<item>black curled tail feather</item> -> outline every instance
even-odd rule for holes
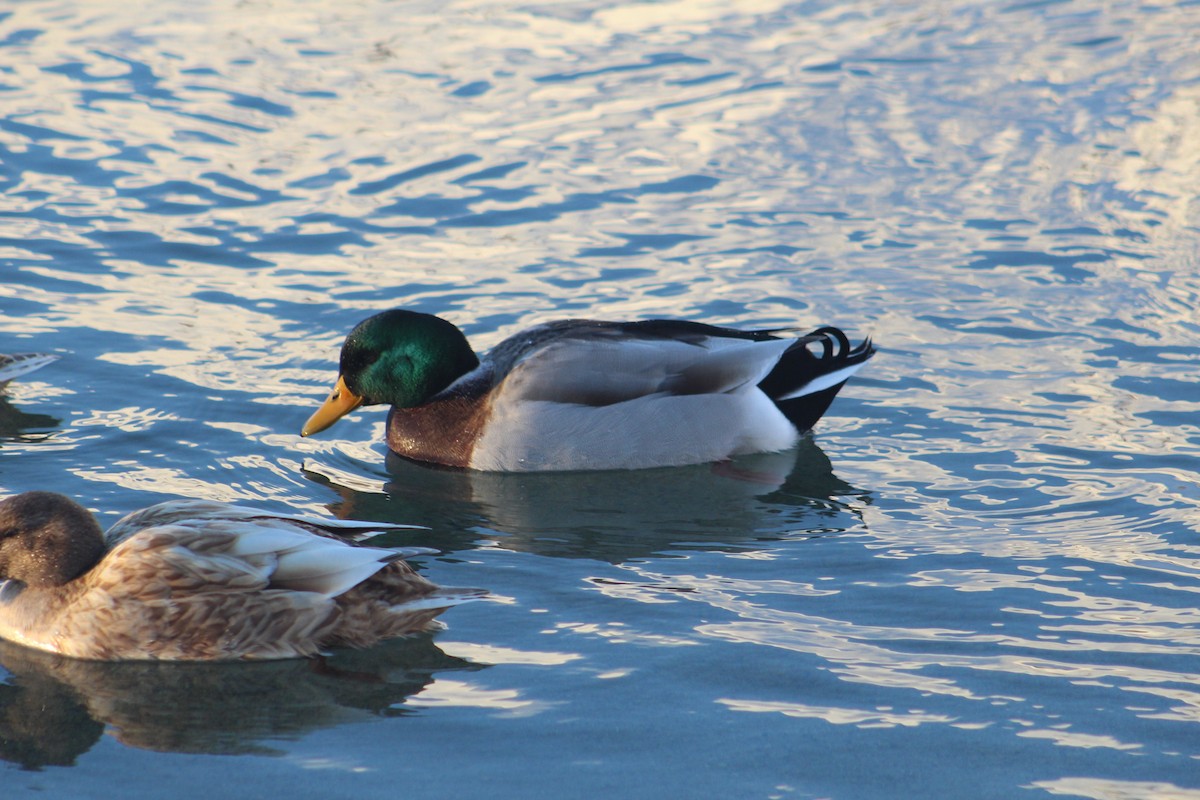
[[[874,355],[875,349],[869,338],[854,348],[845,333],[836,327],[823,326],[800,338],[785,353],[773,370],[759,383],[760,387],[800,432],[810,430],[826,411],[851,373]],[[814,353],[809,346],[820,344],[820,353]]]

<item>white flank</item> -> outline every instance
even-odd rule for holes
[[[599,408],[543,401],[524,401],[495,407],[491,423],[477,442],[470,467],[485,471],[509,471],[629,469],[720,461],[738,454],[784,450],[795,444],[798,432],[770,400],[753,385],[738,391],[713,395],[651,395]]]

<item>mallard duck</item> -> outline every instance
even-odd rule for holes
[[[310,656],[331,645],[368,646],[379,640],[424,629],[443,609],[482,595],[478,590],[441,589],[416,573],[400,558],[425,549],[395,550],[362,546],[338,537],[413,526],[311,519],[204,501],[188,500],[162,503],[124,517],[104,535],[91,513],[63,495],[35,490],[0,500],[0,638],[68,656],[99,660],[159,659],[164,660],[272,659]]]
[[[360,405],[391,404],[386,442],[396,454],[413,460],[486,471],[585,470],[646,468],[722,461],[738,455],[789,449],[821,417],[847,378],[875,354],[869,339],[853,348],[843,331],[827,326],[797,337],[792,329],[740,330],[675,319],[626,322],[564,320],[537,325],[503,341],[481,360],[458,328],[437,316],[396,308],[365,319],[348,334],[340,353],[340,374],[331,395],[300,431],[304,437],[318,432]]]
[[[40,368],[58,359],[56,355],[37,353],[25,353],[23,354],[0,354],[0,390],[13,379],[19,376]]]

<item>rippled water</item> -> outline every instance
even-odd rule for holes
[[[50,488],[75,496],[109,523],[133,508],[181,495],[432,526],[417,539],[442,551],[417,563],[437,582],[490,588],[494,600],[448,611],[445,631],[314,664],[168,665],[77,663],[0,645],[0,767],[5,797],[275,796],[646,797],[1200,797],[1200,491],[1200,353],[1197,177],[1200,173],[1200,5],[1194,2],[744,2],[569,3],[226,0],[207,3],[24,0],[0,15],[0,351],[53,351],[61,360],[11,385],[0,405],[0,491]],[[882,349],[795,452],[744,460],[738,472],[704,467],[616,474],[505,476],[435,471],[385,458],[382,411],[363,411],[317,439],[297,432],[332,380],[340,338],[364,315],[396,304],[447,315],[482,348],[530,323],[560,316],[672,316],[743,325],[837,323]]]

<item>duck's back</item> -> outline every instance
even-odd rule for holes
[[[868,341],[852,349],[841,331],[826,327],[799,338],[793,329],[740,330],[681,320],[636,321],[561,320],[532,327],[501,342],[473,370],[426,403],[414,408],[392,408],[387,425],[388,445],[395,453],[416,460],[489,471],[584,470],[624,469],[704,463],[743,454],[788,449],[820,417],[847,377],[874,353]]]
[[[0,618],[0,636],[38,648],[70,656],[97,660],[278,658],[310,655],[336,623],[339,612],[334,600],[319,593],[269,589],[273,559],[239,557],[229,553],[237,537],[176,526],[160,526],[126,537],[91,571],[64,588],[25,589],[4,606]]]
[[[620,469],[701,463],[724,459],[740,453],[787,449],[796,442],[797,432],[756,387],[793,343],[765,331],[745,332],[685,321],[653,320],[629,323],[575,320],[542,325],[498,345],[480,369],[492,369],[494,385],[488,419],[470,457],[471,468],[502,471]]]
[[[201,660],[270,659],[311,656],[330,645],[368,646],[383,638],[421,630],[445,608],[481,595],[475,590],[440,590],[399,559],[402,551],[356,546],[259,512],[254,520],[243,519],[247,510],[217,505],[226,518],[194,519],[177,507],[154,507],[131,516],[110,531],[111,548],[93,569],[66,585],[44,589],[16,588],[0,601],[0,637],[68,656],[100,660]],[[350,529],[397,526],[349,523]],[[202,504],[192,504],[187,511],[196,512]]]

